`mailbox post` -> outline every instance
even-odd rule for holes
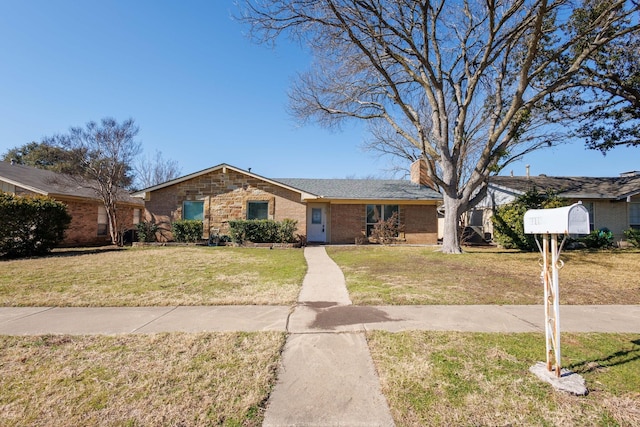
[[[541,276],[544,288],[546,353],[546,366],[548,371],[554,370],[552,363],[555,360],[555,371],[556,377],[561,377],[561,356],[559,302],[559,270],[562,266],[562,262],[559,257],[566,238],[570,234],[589,234],[589,218],[587,209],[579,202],[570,206],[560,208],[529,210],[524,214],[524,232],[527,234],[542,235],[542,246],[536,238],[542,257],[542,271]],[[558,245],[558,235],[564,236],[560,245]]]

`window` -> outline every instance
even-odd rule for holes
[[[247,205],[247,219],[250,220],[268,219],[268,201],[249,201]]]
[[[204,201],[183,201],[183,211],[182,216],[184,220],[204,220]]]
[[[133,224],[135,225],[140,223],[141,210],[139,209],[134,209],[133,212]]]
[[[366,232],[367,236],[370,236],[374,226],[377,222],[386,220],[390,218],[394,213],[399,213],[398,205],[367,205],[366,210]]]
[[[320,208],[312,208],[312,224],[322,224],[322,209]]]
[[[640,203],[638,202],[634,202],[629,204],[629,226],[634,229],[640,229]]]
[[[98,208],[97,235],[100,236],[106,236],[108,231],[108,221],[107,214],[106,210],[104,206],[100,205]]]

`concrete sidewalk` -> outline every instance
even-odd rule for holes
[[[394,332],[409,330],[462,331],[471,332],[544,332],[544,306],[531,305],[519,306],[515,305],[495,306],[490,305],[462,306],[363,306],[343,305],[322,301],[318,302],[309,301],[298,304],[294,309],[288,306],[107,307],[92,308],[54,307],[0,307],[0,335],[76,334],[108,334],[174,332],[277,331],[294,333],[349,332],[372,330],[384,330]],[[640,305],[609,306],[561,306],[561,331],[568,332],[640,333]]]

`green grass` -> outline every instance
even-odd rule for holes
[[[359,305],[408,304],[543,304],[543,293],[540,277],[540,254],[490,249],[470,249],[462,255],[443,254],[433,247],[417,247],[353,246],[349,247],[327,247],[327,252],[343,270],[352,302]],[[562,304],[640,304],[640,278],[637,274],[637,265],[640,260],[640,250],[624,251],[603,251],[593,252],[581,251],[563,252],[561,258],[566,263],[560,271],[560,299]]]
[[[201,426],[217,425],[232,426],[258,426],[262,423],[265,402],[274,383],[280,354],[285,338],[283,333],[223,333],[217,334],[175,334],[106,336],[74,336],[0,337],[0,376],[3,380],[0,395],[0,426],[46,426],[79,425],[129,426],[168,425]]]
[[[169,306],[173,305],[292,304],[297,298],[306,269],[306,263],[301,249],[279,250],[215,247],[182,246],[176,247],[133,248],[107,251],[59,251],[50,256],[30,259],[0,261],[0,306]]]
[[[562,346],[564,365],[584,377],[590,392],[587,397],[578,397],[557,391],[527,371],[535,362],[544,359],[544,336],[540,334],[494,334],[414,331],[401,333],[373,332],[368,335],[372,356],[381,380],[382,388],[398,426],[485,425],[516,425],[520,426],[541,425],[629,426],[640,425],[640,335],[628,334],[564,334]]]

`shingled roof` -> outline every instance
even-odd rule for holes
[[[80,198],[96,200],[101,200],[92,189],[82,185],[76,180],[67,175],[19,164],[14,164],[4,161],[0,161],[0,180],[35,193],[55,198],[59,197]],[[144,201],[131,197],[128,193],[124,193],[119,196],[119,201],[138,205],[142,205]]]
[[[389,200],[441,200],[442,196],[431,188],[418,185],[406,180],[348,179],[316,179],[294,178],[276,178],[272,180],[293,188],[328,199]]]
[[[549,189],[557,192],[559,196],[569,198],[611,199],[621,200],[634,195],[640,194],[640,174],[630,174],[629,176],[611,177],[565,177],[533,176],[494,176],[490,178],[489,184],[494,186],[511,189],[523,193],[532,189],[545,190]]]

